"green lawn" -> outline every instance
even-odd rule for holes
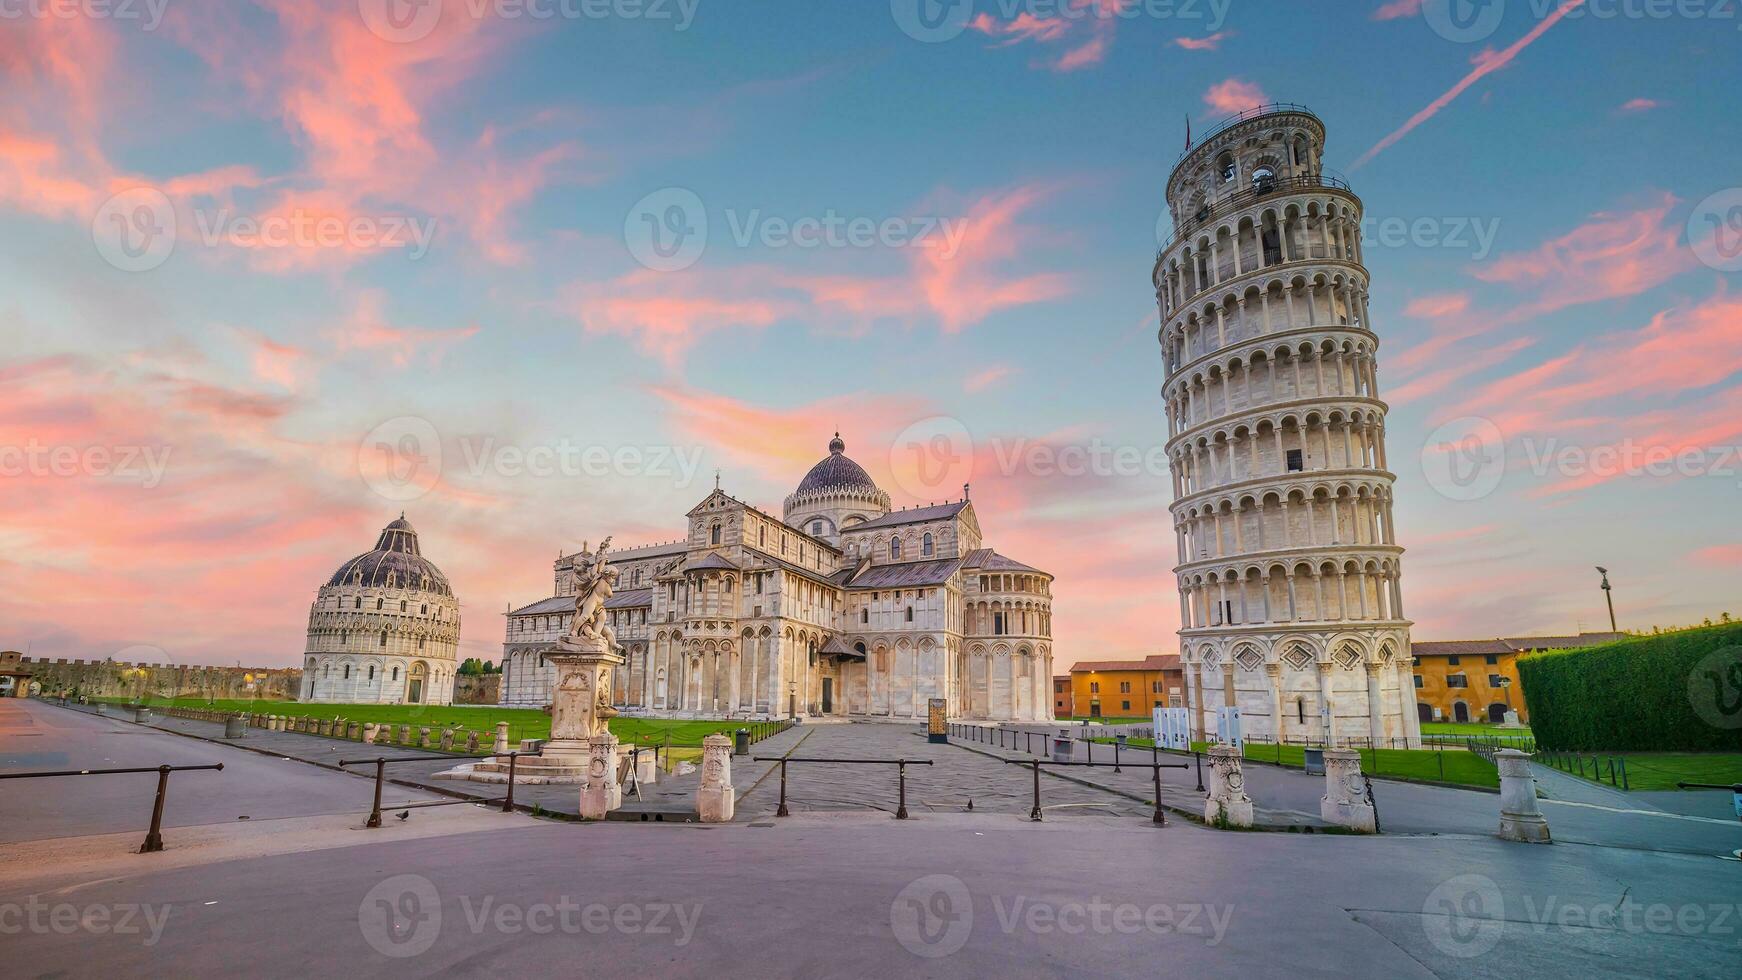
[[[236,699],[209,701],[198,696],[178,699],[149,698],[151,705],[270,714],[319,719],[344,718],[351,721],[380,723],[437,729],[450,727],[480,732],[486,743],[493,738],[497,722],[508,721],[510,742],[517,744],[524,739],[550,737],[550,716],[541,710],[478,706],[397,705],[314,703]],[[747,727],[742,721],[666,720],[621,717],[611,720],[611,729],[622,741],[647,746],[669,744],[699,747],[705,735]],[[125,703],[127,699],[109,698],[110,703]]]
[[[1628,786],[1631,790],[1676,790],[1678,781],[1729,785],[1742,782],[1742,753],[1582,753],[1584,777],[1609,786],[1609,760],[1623,758]],[[1551,753],[1543,753],[1537,760],[1546,763],[1555,756]],[[1570,765],[1572,775],[1581,775],[1578,766]],[[1560,760],[1555,767],[1565,769],[1566,760]],[[1598,771],[1602,773],[1601,780],[1595,779]],[[1593,766],[1592,758],[1601,760]]]
[[[1078,716],[1069,720],[1073,722],[1091,722],[1095,724],[1113,725],[1126,724],[1143,724],[1153,720],[1148,717],[1109,717],[1093,718]]]
[[[1420,724],[1422,735],[1475,735],[1498,736],[1531,736],[1532,732],[1528,726],[1520,728],[1504,728],[1497,725],[1480,723],[1434,722],[1424,722]]]
[[[1496,767],[1480,756],[1460,749],[1433,750],[1359,749],[1363,772],[1376,776],[1497,788],[1499,782]],[[1243,753],[1245,759],[1297,768],[1304,768],[1304,747],[1246,742]],[[1132,738],[1126,743],[1133,747],[1149,748],[1152,743],[1147,739]],[[1200,752],[1209,749],[1209,743],[1193,743],[1193,749]],[[1095,739],[1097,743],[1111,740]]]

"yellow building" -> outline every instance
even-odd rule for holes
[[[1528,723],[1529,713],[1516,665],[1520,654],[1590,646],[1625,638],[1623,633],[1582,633],[1575,636],[1520,637],[1454,641],[1413,641],[1412,646],[1417,713],[1421,721],[1476,722],[1500,723],[1508,710],[1516,711],[1521,722]]]
[[[1055,694],[1055,701],[1068,697],[1072,714],[1058,716],[1098,718],[1131,717],[1149,718],[1153,707],[1181,707],[1185,705],[1183,673],[1178,655],[1154,655],[1139,661],[1104,661],[1079,663],[1071,668],[1069,695]]]

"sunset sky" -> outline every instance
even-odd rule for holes
[[[1170,481],[1151,453],[1165,438],[1152,262],[1169,229],[1161,191],[1187,135],[1261,101],[1306,103],[1328,126],[1327,160],[1363,198],[1404,575],[1405,608],[1419,640],[1608,628],[1594,565],[1609,566],[1623,629],[1742,613],[1742,290],[1740,15],[1634,19],[1617,4],[1510,0],[1494,21],[1448,19],[1443,0],[977,1],[925,17],[932,0],[836,2],[377,0],[134,0],[121,9],[17,1],[0,19],[0,645],[40,656],[294,665],[316,588],[403,509],[463,603],[461,655],[499,659],[505,610],[549,595],[552,558],[611,533],[619,547],[671,539],[713,484],[774,514],[835,432],[902,507],[972,494],[989,544],[1054,574],[1058,665],[1176,650]],[[1447,453],[1479,452],[1483,437],[1505,449],[1473,484],[1445,479]]]

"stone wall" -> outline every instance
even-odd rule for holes
[[[108,660],[92,661],[24,657],[21,662],[45,695],[76,693],[89,697],[205,697],[221,699],[255,698],[294,701],[300,688],[302,672],[297,668],[253,668],[230,666],[176,665],[121,662]]]
[[[497,704],[500,696],[501,673],[479,675],[456,674],[453,704]]]

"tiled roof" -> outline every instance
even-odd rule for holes
[[[710,552],[704,556],[689,562],[685,565],[685,570],[712,570],[716,569],[737,570],[738,565],[717,552]]]
[[[1601,632],[1564,636],[1512,637],[1481,640],[1427,641],[1411,641],[1412,654],[1416,656],[1495,655],[1555,649],[1567,649],[1593,646],[1628,638],[1626,633]]]
[[[845,584],[848,589],[858,590],[901,588],[940,585],[948,581],[962,564],[961,559],[941,559],[932,561],[908,562],[871,566]]]
[[[574,611],[575,596],[557,596],[538,601],[516,610],[511,611],[506,614],[510,616],[547,614]]]
[[[839,636],[834,636],[829,638],[817,652],[821,654],[837,655],[864,658],[859,652],[846,646]]]
[[[1182,669],[1178,655],[1169,654],[1149,655],[1144,660],[1079,662],[1071,667],[1072,673],[1080,672],[1129,671],[1141,670],[1150,671],[1176,671]]]
[[[629,590],[615,593],[605,604],[605,608],[610,609],[643,607],[652,605],[652,588],[647,588]]]
[[[1004,556],[989,548],[972,551],[964,562],[965,568],[989,571],[1004,571],[1027,572],[1045,575],[1051,574]]]
[[[967,506],[968,502],[964,501],[915,508],[893,512],[873,520],[843,528],[843,533],[852,533],[944,519],[955,516]]]
[[[685,541],[680,540],[671,542],[609,552],[609,560],[613,562],[638,560],[663,556],[681,554],[687,550],[689,544]]]

